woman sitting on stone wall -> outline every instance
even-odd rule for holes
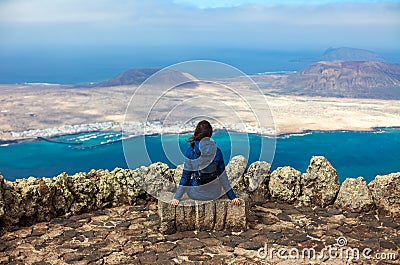
[[[225,194],[225,193],[234,205],[240,205],[240,200],[236,195],[232,189],[226,174],[223,156],[221,150],[217,147],[215,142],[210,139],[213,131],[211,124],[207,120],[202,120],[197,125],[193,136],[189,139],[190,145],[186,152],[186,158],[183,171],[178,188],[171,203],[172,206],[177,206],[185,193],[187,194],[189,198],[195,200],[208,201],[216,199]]]

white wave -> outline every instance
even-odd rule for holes
[[[105,135],[104,138],[107,139],[112,138],[116,138],[121,137],[117,134],[112,134],[108,135]]]
[[[77,139],[79,139],[79,141],[85,142],[83,141],[87,141],[91,139],[90,137],[82,137]]]
[[[305,133],[300,133],[292,134],[288,134],[291,136],[303,136],[310,135],[313,133],[311,132],[307,132]]]
[[[0,147],[6,147],[10,145],[8,144],[4,144],[0,145]]]
[[[119,133],[107,132],[93,132],[95,133],[85,134],[77,136],[74,140],[84,142],[96,139],[101,140],[108,140],[106,141],[108,142],[103,141],[100,143],[103,144],[109,142],[108,141],[112,141],[119,140],[122,136],[123,135]]]
[[[297,73],[297,71],[266,71],[268,72],[263,72],[257,73],[257,75],[272,74],[284,74],[289,73],[287,74],[292,73]]]
[[[49,86],[58,85],[62,85],[60,84],[53,83],[39,82],[26,82],[22,84],[27,85],[42,85]]]
[[[87,134],[80,136],[77,138],[81,141],[86,141],[94,139],[96,139],[103,136],[102,134],[92,134],[86,135]]]
[[[313,133],[311,132],[306,132],[302,133],[294,133],[286,134],[276,137],[282,139],[287,139],[291,137],[299,137],[303,136],[310,135]]]

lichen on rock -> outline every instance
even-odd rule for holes
[[[303,204],[308,205],[313,205],[320,206],[324,207],[333,203],[339,191],[340,187],[337,173],[335,169],[331,164],[325,157],[321,156],[313,156],[308,167],[306,171],[301,178],[301,196],[299,199]]]
[[[231,184],[234,188],[237,184],[240,190],[244,189],[243,184],[243,175],[245,172],[247,165],[247,161],[245,157],[241,155],[237,155],[239,156],[234,156],[230,161],[226,167],[226,173]]]
[[[6,180],[5,179],[2,185],[2,194],[4,206],[3,208],[4,212],[2,219],[2,222],[5,226],[17,224],[19,222],[20,218],[23,214],[22,210],[20,208],[21,200],[21,196],[16,192],[14,188],[15,186],[15,182],[10,182]]]
[[[336,199],[334,205],[338,208],[351,212],[360,212],[367,211],[371,210],[374,205],[371,192],[368,188],[367,184],[363,177],[357,178],[348,178],[343,182]]]
[[[53,185],[55,189],[55,192],[53,200],[53,204],[56,215],[63,215],[69,212],[72,204],[74,201],[74,195],[71,193],[70,188],[73,184],[72,183],[72,178],[67,175],[68,174],[64,172],[57,176],[52,180],[54,180]]]
[[[264,202],[270,194],[268,186],[270,179],[270,173],[271,165],[264,161],[256,161],[251,164],[246,172],[243,177],[243,182],[244,190],[248,192],[251,198],[251,201],[256,202]]]
[[[0,173],[0,218],[2,218],[4,214],[4,205],[3,194],[3,190],[4,180],[2,175]]]
[[[376,176],[375,178],[368,186],[372,193],[373,199],[376,205],[379,209],[396,217],[400,217],[400,172],[390,174],[381,176],[381,175]]]
[[[133,204],[138,196],[145,194],[145,191],[139,187],[129,169],[116,168],[111,173],[107,170],[92,170],[88,173],[80,172],[69,177],[65,172],[51,179],[47,178],[37,178],[19,179],[14,182],[10,182],[0,179],[0,221],[6,226],[17,224],[22,222],[26,223],[50,220],[52,218],[58,216],[76,214],[95,210],[110,206],[118,206],[124,204]]]
[[[174,175],[173,176],[174,182],[177,188],[178,184],[179,185],[181,177],[183,172],[184,166],[183,164],[179,165],[178,165],[174,171]]]
[[[264,161],[256,161],[250,165],[247,171],[244,175],[244,183],[247,188],[248,192],[253,192],[263,184],[269,182],[271,165],[268,163]]]
[[[140,187],[153,196],[157,197],[163,192],[174,192],[176,189],[174,177],[175,171],[174,169],[170,169],[167,164],[159,162],[151,164],[149,167],[141,167],[131,172],[135,180],[135,181]]]
[[[87,177],[86,173],[77,173],[71,177],[72,181],[71,183],[70,190],[73,195],[74,199],[70,209],[71,213],[75,214],[83,212],[88,212],[92,210],[96,209],[96,194],[98,193],[98,189],[95,181]]]
[[[296,200],[300,194],[300,181],[302,174],[301,172],[289,166],[279,167],[274,171],[272,172],[269,183],[269,189],[271,196],[280,200],[287,202],[292,202]]]

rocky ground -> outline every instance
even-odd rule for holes
[[[25,227],[15,227],[10,231],[3,231],[0,240],[0,264],[7,264],[190,264],[354,264],[399,264],[400,236],[400,219],[379,214],[374,211],[359,214],[343,212],[332,207],[328,208],[296,206],[289,204],[270,200],[262,204],[252,206],[249,217],[249,229],[244,232],[219,231],[215,232],[193,231],[181,232],[170,235],[163,235],[158,230],[160,222],[156,202],[140,201],[135,205],[110,208],[72,216],[68,218],[63,217]],[[275,251],[272,258],[268,255],[264,260],[257,256],[257,250],[267,244],[268,253],[273,248],[281,247],[289,251],[295,246],[300,252],[300,259],[280,259]],[[332,258],[326,250],[323,257],[301,259],[301,251],[305,248],[314,248],[317,255],[330,246],[344,250],[341,258]],[[370,259],[346,259],[345,250],[350,248],[359,248],[361,257],[363,249],[371,248]],[[396,260],[388,260],[391,254],[396,256]],[[386,260],[378,259],[378,254],[382,257],[386,254]],[[332,253],[340,255],[339,251]],[[289,256],[287,251],[283,256]]]
[[[228,220],[241,218],[240,212],[226,206],[226,221],[217,223],[217,217],[221,212],[216,204],[214,223],[220,231],[184,231],[183,226],[187,225],[188,229],[211,227],[202,225],[188,227],[190,215],[180,208],[170,212],[175,212],[175,229],[180,232],[169,235],[163,234],[157,202],[143,190],[155,195],[168,191],[173,193],[176,188],[176,179],[181,175],[182,167],[173,169],[160,162],[133,170],[117,168],[110,172],[106,170],[93,170],[87,173],[83,172],[70,176],[64,173],[51,179],[43,178],[38,179],[32,178],[10,182],[0,178],[0,263],[5,264],[194,264],[366,264],[399,264],[400,236],[400,173],[378,176],[368,185],[363,178],[347,179],[340,186],[336,171],[325,157],[313,156],[304,174],[288,166],[278,168],[270,173],[270,163],[259,161],[252,163],[246,171],[247,163],[243,156],[235,156],[226,167],[226,173],[231,183],[237,178],[235,192],[248,203],[244,216],[247,214],[248,228],[241,232],[231,231]],[[196,220],[200,220],[197,215],[203,211],[195,211]]]

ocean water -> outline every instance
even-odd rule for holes
[[[121,140],[121,133],[115,132],[94,132],[59,137],[51,139],[58,142],[40,141],[32,141],[0,146],[0,171],[6,179],[11,180],[32,176],[39,177],[50,177],[55,176],[64,171],[71,174],[81,171],[88,171],[92,169],[113,169],[117,167],[127,168],[124,152],[127,143],[131,153],[129,163],[130,168],[134,168],[142,165],[144,155],[141,148],[144,142],[150,161],[160,161],[168,164],[172,167],[183,162],[183,156],[172,157],[168,155],[168,143],[177,142],[180,150],[184,153],[188,146],[186,140],[190,135],[164,135],[140,136],[124,141],[124,146]],[[386,174],[400,171],[400,129],[383,129],[373,132],[311,132],[303,134],[297,134],[285,135],[276,139],[276,146],[275,155],[271,165],[273,169],[282,166],[289,165],[305,173],[310,160],[313,155],[324,155],[337,170],[341,183],[345,178],[362,176],[368,181],[373,180],[377,174]],[[252,134],[229,133],[222,130],[214,134],[213,138],[222,150],[226,164],[231,156],[248,152],[248,158],[249,164],[260,159],[261,144],[264,140],[268,143],[274,139]],[[268,144],[263,148],[269,148]],[[262,150],[270,152],[274,150]]]
[[[256,74],[261,72],[288,71],[296,71],[307,67],[311,63],[295,61],[301,58],[317,57],[324,51],[283,51],[232,49],[196,49],[192,51],[170,47],[164,49],[144,47],[138,48],[126,47],[111,49],[96,48],[83,50],[70,48],[62,48],[50,47],[46,49],[34,48],[30,50],[10,49],[2,51],[0,43],[0,84],[43,83],[66,84],[85,84],[107,80],[126,70],[134,68],[161,68],[185,61],[202,59],[218,61],[232,65],[247,74]]]
[[[213,47],[206,48],[202,46],[189,48],[170,46],[161,48],[157,47],[133,47],[129,46],[101,47],[50,46],[42,47],[3,47],[0,42],[0,84],[33,83],[78,84],[85,84],[107,80],[128,69],[149,67],[154,68],[161,68],[188,60],[214,60],[229,64],[248,74],[255,74],[264,72],[299,71],[309,66],[312,62],[303,59],[317,58],[324,53],[325,48],[313,48],[288,50],[248,49],[241,48]],[[400,52],[396,51],[377,51],[387,62],[400,63]]]

